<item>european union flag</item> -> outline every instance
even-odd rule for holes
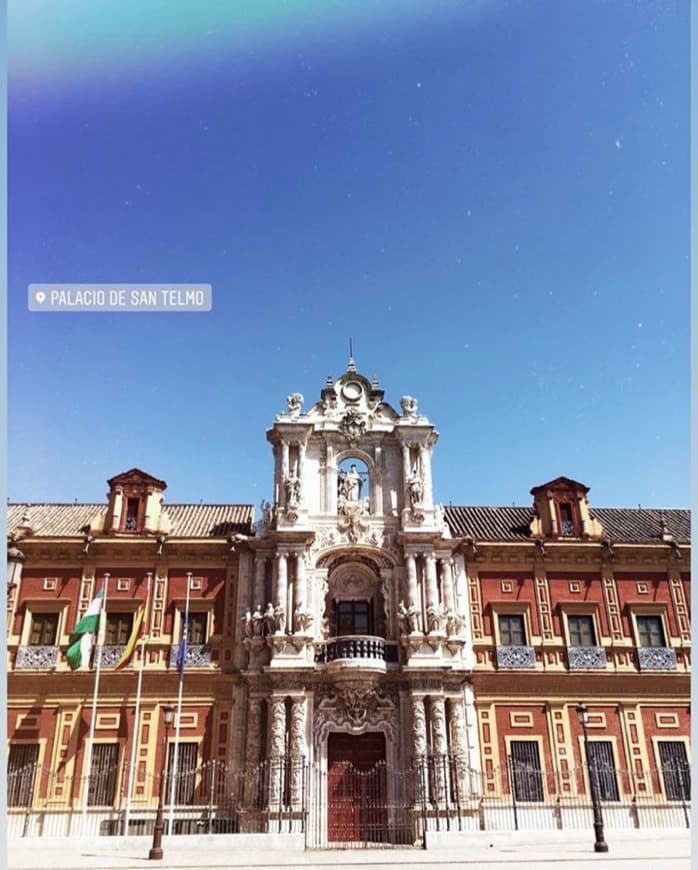
[[[176,666],[181,679],[183,676],[185,665],[187,649],[187,628],[185,624],[179,645],[176,658]]]

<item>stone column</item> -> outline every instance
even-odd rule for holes
[[[264,599],[265,595],[266,565],[267,558],[258,554],[255,556],[255,572],[254,577],[253,600],[251,603],[253,608],[261,607],[263,610],[267,603]]]
[[[439,631],[442,625],[435,558],[431,552],[424,555],[425,565],[425,572],[427,619],[427,631]]]
[[[420,761],[426,756],[427,748],[426,721],[424,703],[424,697],[412,695],[411,700],[412,724],[413,752],[413,757],[415,762]]]
[[[306,595],[306,583],[305,562],[304,553],[296,553],[294,601],[294,606],[299,613],[301,621],[296,624],[294,613],[294,630],[304,633],[308,627],[306,623],[307,619],[305,615],[307,610]]]
[[[246,769],[244,786],[245,800],[247,806],[252,807],[256,806],[260,798],[259,786],[262,781],[260,766],[262,759],[262,699],[251,698],[248,705],[247,730],[245,751]]]
[[[284,633],[286,622],[286,612],[288,592],[287,571],[287,553],[277,553],[276,558],[276,565],[273,601],[276,617],[276,634]]]
[[[408,612],[413,613],[414,624],[408,626],[408,632],[420,631],[421,622],[420,603],[418,600],[417,576],[415,555],[411,554],[407,554],[405,559],[407,572],[407,606]]]
[[[302,803],[303,797],[302,793],[304,768],[306,755],[306,698],[294,698],[291,712],[290,735],[290,752],[291,758],[290,785],[291,801],[294,806]]]
[[[467,735],[463,704],[459,698],[450,698],[448,702],[448,719],[453,759],[456,775],[455,779],[459,801],[467,798],[467,770],[468,748]]]
[[[448,753],[448,747],[446,731],[445,704],[443,697],[430,697],[430,718],[434,769],[433,774],[433,796],[436,801],[440,802],[444,800],[446,796]]]
[[[297,472],[298,476],[302,481],[303,478],[303,472],[305,457],[306,450],[306,446],[304,442],[299,442],[298,447],[298,468]]]
[[[411,472],[410,461],[410,452],[409,445],[403,442],[402,447],[403,469],[402,481],[403,485],[403,507],[408,508],[410,507],[410,501],[407,482],[408,482]]]
[[[282,442],[281,447],[281,478],[280,482],[281,494],[281,502],[286,507],[287,501],[286,480],[289,474],[289,444],[286,442]]]
[[[269,755],[268,761],[270,766],[269,775],[269,800],[271,807],[280,805],[283,795],[283,781],[285,761],[286,739],[286,707],[284,698],[272,698],[270,705],[270,732]]]
[[[419,448],[420,463],[424,490],[423,502],[425,507],[429,508],[433,507],[432,492],[432,480],[430,458],[430,452],[425,445],[420,445]]]
[[[332,514],[337,512],[337,506],[336,489],[337,485],[336,474],[336,467],[334,457],[334,449],[332,445],[327,442],[326,446],[325,499],[324,512]]]
[[[116,489],[113,502],[113,511],[111,523],[111,529],[114,531],[119,529],[121,519],[123,502],[123,491],[119,489]]]
[[[424,697],[411,695],[413,767],[414,766],[417,779],[416,784],[416,799],[418,805],[426,801],[428,796],[427,742]]]

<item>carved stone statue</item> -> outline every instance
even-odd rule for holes
[[[330,622],[328,617],[324,616],[322,620],[322,626],[321,631],[323,640],[328,640],[330,636]]]
[[[411,505],[413,509],[422,503],[424,492],[424,484],[420,473],[415,465],[407,482],[408,491],[410,499]]]
[[[277,604],[273,611],[274,615],[275,634],[281,634],[285,633],[286,627],[286,610],[279,604]]]
[[[293,393],[287,397],[287,413],[294,417],[299,415],[305,398],[299,393]]]
[[[359,474],[356,469],[356,465],[352,463],[349,472],[340,472],[338,479],[338,495],[351,502],[358,502],[360,498],[361,490],[363,482]]]
[[[463,619],[452,609],[447,611],[446,616],[446,632],[449,637],[461,634],[463,626]]]
[[[244,634],[247,639],[252,638],[253,634],[253,624],[252,615],[249,608],[242,619],[244,626]]]
[[[294,625],[295,631],[302,633],[307,633],[312,623],[312,614],[299,603],[294,610]]]
[[[427,627],[429,632],[436,632],[441,633],[444,629],[446,617],[446,613],[443,606],[428,605],[426,612],[427,620]]]
[[[252,624],[252,633],[254,637],[261,637],[264,632],[264,617],[261,604],[258,604],[251,616]]]
[[[284,483],[286,494],[286,502],[287,506],[293,508],[298,507],[300,502],[301,486],[300,478],[293,472],[285,478]]]
[[[264,613],[264,623],[265,633],[268,635],[274,634],[276,626],[275,615],[273,604],[269,602]]]
[[[403,412],[403,417],[413,418],[417,416],[418,405],[417,400],[410,396],[403,396],[400,401],[400,405]]]

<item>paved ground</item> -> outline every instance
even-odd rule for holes
[[[557,866],[570,870],[574,868],[601,870],[690,870],[690,835],[688,831],[663,831],[613,831],[607,837],[610,851],[606,854],[594,854],[592,838],[566,833],[473,834],[465,835],[458,845],[436,850],[406,849],[383,850],[377,849],[298,851],[270,850],[241,851],[235,848],[235,836],[203,838],[197,847],[178,838],[164,839],[164,861],[152,862],[148,860],[149,843],[144,839],[86,841],[82,844],[68,841],[17,840],[9,842],[7,870],[98,870],[143,870],[147,867],[217,870],[221,868],[259,868],[263,870],[287,870],[294,867],[323,870],[330,865],[337,870],[346,870],[367,865],[383,870],[392,870],[410,865],[426,870],[481,867],[485,870],[527,870]]]

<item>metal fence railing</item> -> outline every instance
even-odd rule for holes
[[[424,831],[591,830],[593,815],[588,769],[544,770],[511,761],[483,772],[468,767],[460,756],[428,756],[406,769],[391,768],[381,762],[366,770],[347,763],[309,764],[302,758],[271,759],[256,766],[241,767],[214,761],[178,769],[174,791],[166,781],[165,795],[175,794],[176,805],[165,804],[165,834],[304,833],[307,846],[370,845],[415,845],[423,841]],[[10,838],[151,835],[154,825],[161,778],[139,763],[133,771],[123,764],[94,769],[91,777],[75,778],[33,763],[8,772],[8,834]],[[690,769],[684,764],[666,768],[630,771],[610,768],[603,771],[605,795],[600,802],[607,829],[682,828],[690,827]]]

